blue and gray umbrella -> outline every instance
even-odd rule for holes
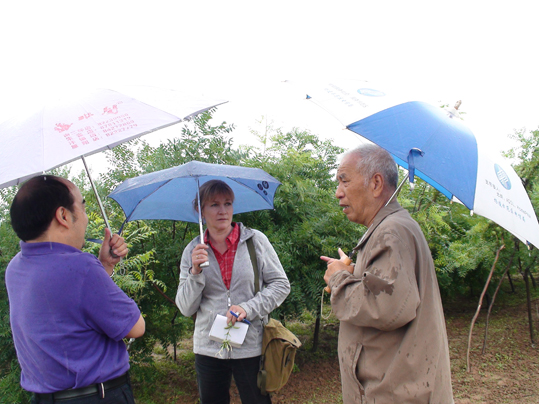
[[[202,225],[200,213],[194,209],[193,200],[198,197],[199,187],[206,182],[212,180],[221,180],[228,184],[234,192],[235,198],[233,205],[235,213],[241,213],[269,209],[273,209],[274,196],[280,182],[262,169],[227,165],[213,164],[193,161],[182,165],[128,179],[121,184],[108,196],[116,201],[122,208],[126,216],[126,221],[159,219],[164,220],[174,220],[199,223],[202,237]]]

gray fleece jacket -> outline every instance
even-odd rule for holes
[[[200,243],[200,237],[195,237],[182,252],[180,282],[175,301],[183,316],[190,316],[197,313],[193,338],[194,344],[193,352],[197,354],[227,359],[236,359],[253,357],[261,355],[264,318],[282,303],[290,292],[290,284],[277,255],[270,242],[262,232],[245,227],[241,223],[237,223],[240,227],[240,238],[234,262],[230,287],[228,291],[223,281],[220,269],[212,249],[208,248],[209,266],[204,268],[202,273],[195,275],[189,273],[192,263],[192,252],[196,245]],[[235,348],[219,357],[220,343],[209,340],[209,332],[217,314],[226,315],[228,308],[232,305],[239,305],[247,312],[247,319],[251,322],[244,342],[240,348]],[[259,272],[260,292],[255,295],[254,284],[254,273],[246,242],[251,237],[253,238]]]

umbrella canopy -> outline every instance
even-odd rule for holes
[[[194,210],[193,201],[197,196],[199,186],[208,181],[215,179],[221,180],[228,184],[234,192],[235,198],[233,205],[235,213],[240,213],[268,209],[273,209],[273,199],[280,182],[262,169],[236,166],[213,164],[194,161],[182,165],[128,179],[121,184],[108,196],[116,201],[122,208],[126,216],[126,221],[153,219],[174,220],[199,223],[199,214]]]
[[[392,154],[397,164],[409,170],[409,178],[411,183],[416,175],[434,187],[450,199],[455,198],[471,210],[494,221],[525,242],[539,247],[539,225],[529,198],[518,176],[507,162],[493,157],[482,151],[472,131],[461,122],[455,110],[447,111],[422,101],[407,98],[382,86],[363,81],[328,82],[313,85],[307,89],[307,98],[337,118],[348,129],[382,147]]]
[[[14,118],[0,124],[0,139],[2,143],[0,150],[0,188],[15,185],[34,176],[81,158],[84,164],[107,227],[111,229],[107,217],[85,161],[84,157],[115,146],[143,135],[189,119],[194,115],[223,103],[223,101],[205,101],[203,104],[198,100],[183,108],[181,117],[174,115],[124,94],[109,89],[99,89],[78,96],[61,99],[43,107],[38,112],[26,117]]]
[[[126,95],[107,89],[100,89],[73,98],[58,100],[53,104],[46,106],[31,116],[11,119],[0,124],[0,137],[2,144],[0,151],[0,188],[17,184],[31,177],[75,160],[115,146],[137,137],[180,122],[194,114],[218,105],[223,101],[209,102],[202,108],[197,102],[192,108],[186,108],[180,116],[176,116]]]

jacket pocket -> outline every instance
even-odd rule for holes
[[[350,402],[360,404],[364,402],[364,394],[365,394],[363,385],[360,382],[358,378],[359,370],[359,361],[361,353],[363,348],[362,344],[357,344],[354,351],[352,353],[352,346],[350,351],[351,357],[351,362],[350,366],[347,370],[349,381],[347,391],[343,394],[351,399]]]
[[[215,319],[216,315],[214,310],[206,310],[198,309],[195,325],[195,333],[200,337],[203,335],[208,335]]]

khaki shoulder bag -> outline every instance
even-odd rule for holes
[[[257,378],[257,383],[263,395],[277,391],[286,384],[293,369],[296,351],[301,345],[299,339],[280,322],[275,319],[271,318],[264,328],[260,366]],[[247,242],[249,253],[254,271],[255,294],[259,292],[259,274],[254,244],[252,238],[248,238]]]

